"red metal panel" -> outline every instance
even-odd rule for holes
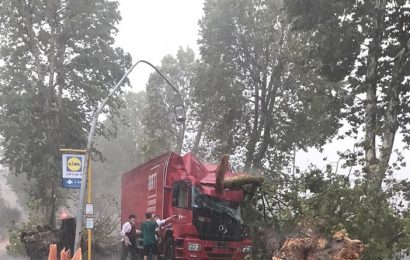
[[[121,223],[127,222],[129,214],[135,214],[137,217],[137,224],[145,221],[145,213],[147,212],[148,196],[148,186],[150,170],[154,168],[154,167],[158,167],[158,172],[162,174],[161,167],[157,166],[162,164],[162,168],[167,163],[172,153],[166,153],[145,163],[127,172],[122,175],[121,198]],[[162,206],[162,199],[159,195],[156,202],[161,201],[160,205]],[[157,176],[157,185],[158,185],[158,175]],[[157,191],[158,191],[158,186],[155,187]]]
[[[181,180],[186,179],[189,177],[187,172],[185,168],[184,162],[181,156],[175,153],[171,153],[169,159],[167,167],[165,179],[165,183],[166,187],[171,187],[174,182],[178,180]]]
[[[130,214],[134,214],[137,218],[137,222],[145,221],[145,210],[147,207],[147,195],[148,177],[147,172],[136,170],[127,173],[122,176],[122,185],[121,208],[121,222],[123,223],[127,221]]]
[[[196,181],[200,181],[201,180],[207,176],[209,172],[207,168],[190,152],[183,156],[183,159],[185,167],[189,175],[193,177]]]
[[[165,168],[167,163],[163,163],[160,164],[153,167],[149,172],[148,195],[147,199],[148,203],[147,207],[146,212],[152,212],[158,215],[163,219],[164,198],[163,200],[164,194],[164,174]]]
[[[177,237],[181,236],[190,235],[198,236],[198,233],[195,227],[193,226],[192,221],[193,216],[192,214],[192,210],[174,207],[173,208],[173,214],[177,215],[177,218],[172,222],[173,224],[174,236]]]

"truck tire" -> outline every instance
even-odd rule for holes
[[[164,249],[164,260],[174,260],[175,258],[175,248],[174,241],[172,237],[173,236],[168,236],[165,242]]]

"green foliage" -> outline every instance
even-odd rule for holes
[[[29,183],[27,187],[30,198],[35,198],[38,209],[44,216],[43,220],[53,224],[54,215],[58,204],[62,204],[65,198],[60,187],[61,157],[59,147],[81,148],[85,146],[85,139],[92,113],[99,101],[106,96],[109,90],[120,78],[126,68],[130,66],[131,58],[122,49],[113,47],[116,25],[121,19],[117,9],[118,3],[114,1],[48,1],[7,1],[0,2],[0,52],[2,61],[0,67],[0,133],[3,137],[2,145],[5,149],[2,163],[8,166],[12,174],[27,174]],[[121,103],[119,99],[112,99],[110,112],[114,112]]]
[[[395,137],[399,130],[402,134],[404,143],[409,144],[409,95],[410,57],[410,15],[406,8],[407,1],[399,0],[367,1],[327,1],[317,0],[309,1],[291,0],[284,3],[294,31],[309,31],[311,36],[309,40],[310,44],[305,47],[310,54],[304,58],[312,62],[319,73],[330,81],[343,83],[345,89],[348,96],[344,117],[352,127],[345,134],[358,140],[358,149],[357,154],[370,181],[375,181],[374,186],[380,189],[389,167],[389,162],[392,154]],[[364,127],[364,136],[360,134],[360,127]],[[380,146],[376,144],[376,139],[380,139]]]
[[[109,194],[105,194],[96,198],[94,202],[95,206],[95,215],[96,217],[93,232],[94,239],[93,240],[96,255],[101,255],[112,254],[117,249],[118,245],[118,231],[120,228],[120,211],[117,199],[113,197]]]
[[[398,150],[398,160],[392,162],[393,147],[397,142],[397,132],[401,131],[404,143],[409,145],[409,91],[410,61],[410,34],[408,29],[410,25],[410,15],[406,7],[408,1],[395,0],[375,1],[326,1],[318,0],[308,1],[293,0],[284,2],[286,11],[294,32],[309,32],[311,36],[304,48],[310,54],[305,57],[305,63],[311,63],[318,73],[332,82],[339,82],[345,90],[347,97],[343,118],[352,126],[339,138],[352,137],[357,141],[354,151],[342,151],[341,155],[346,167],[360,166],[363,172],[357,171],[354,180],[328,172],[322,174],[318,171],[313,171],[304,177],[305,185],[314,194],[307,201],[309,215],[314,211],[326,220],[328,229],[339,227],[346,228],[351,236],[359,238],[369,246],[363,259],[393,259],[407,248],[404,241],[408,241],[408,210],[406,193],[409,185],[407,181],[398,181],[392,178],[391,173],[406,163]]]
[[[401,253],[407,250],[410,234],[409,225],[409,213],[407,205],[410,199],[403,194],[407,194],[410,187],[410,181],[400,181],[390,178],[385,181],[384,192],[369,191],[366,179],[362,176],[352,177],[336,174],[330,166],[324,171],[313,167],[306,171],[286,179],[278,179],[265,183],[255,198],[246,204],[244,218],[251,223],[254,230],[251,237],[257,242],[255,245],[259,254],[265,253],[264,249],[263,238],[256,228],[261,227],[265,229],[273,228],[282,234],[295,234],[298,230],[299,223],[309,223],[318,233],[329,236],[340,230],[346,230],[350,238],[362,240],[368,246],[362,259],[395,259]]]
[[[152,73],[147,84],[147,104],[146,111],[143,118],[143,130],[142,134],[145,138],[142,141],[139,148],[143,155],[144,160],[150,159],[162,153],[169,151],[173,151],[180,152],[183,147],[183,143],[187,130],[191,126],[175,122],[174,104],[174,98],[175,92],[157,73]],[[195,104],[191,94],[197,70],[197,64],[194,53],[190,48],[185,49],[180,48],[175,58],[168,54],[163,58],[161,64],[158,68],[182,94],[186,111],[189,116],[192,112],[192,108]]]
[[[33,200],[27,205],[29,214],[28,219],[24,222],[13,226],[9,226],[8,231],[9,243],[6,248],[9,255],[14,256],[22,256],[26,255],[26,249],[24,244],[21,240],[22,233],[27,233],[37,231],[37,226],[41,225],[41,223],[46,223],[42,219],[44,215],[35,211],[39,206],[35,204],[37,200]]]
[[[21,241],[21,235],[24,230],[22,229],[16,229],[14,230],[10,230],[9,233],[9,244],[6,246],[7,252],[8,255],[15,256],[15,257],[20,256],[26,255],[25,247],[23,243]]]
[[[214,157],[221,153],[236,153],[241,160],[245,169],[266,170],[285,164],[294,148],[303,149],[310,146],[321,146],[334,135],[339,126],[340,110],[344,105],[344,95],[339,94],[339,86],[323,79],[315,69],[310,69],[311,65],[304,62],[309,52],[300,47],[305,45],[308,38],[306,34],[292,32],[286,20],[286,15],[283,11],[283,1],[206,1],[204,9],[205,14],[200,23],[201,37],[199,42],[205,70],[200,76],[205,83],[194,85],[197,89],[197,97],[206,107],[200,112],[205,114],[200,118],[207,118],[204,139],[214,146],[210,154]]]

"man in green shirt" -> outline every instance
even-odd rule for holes
[[[146,221],[142,224],[141,229],[143,236],[144,256],[144,260],[147,260],[151,252],[152,258],[153,260],[157,260],[158,252],[158,248],[156,242],[156,233],[159,229],[158,224],[153,220],[153,216],[151,212],[147,212],[149,213],[146,213]]]

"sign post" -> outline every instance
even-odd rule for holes
[[[60,152],[63,152],[62,157],[62,187],[70,189],[81,189],[82,178],[84,170],[85,160],[85,156],[86,150],[76,149],[60,149]],[[92,190],[91,186],[92,182],[91,162],[89,162],[87,172],[87,182],[88,195],[86,207],[86,214],[92,216],[87,216],[86,221],[86,226],[88,235],[87,248],[87,256],[88,260],[91,260],[92,248],[91,249],[92,234],[92,230],[94,226],[93,216]],[[85,205],[80,205],[81,208]]]
[[[91,159],[88,164],[88,178],[87,176],[88,182],[88,195],[87,202],[85,210],[86,215],[87,213],[86,221],[86,225],[88,237],[87,244],[88,252],[87,254],[88,260],[91,260],[91,256],[92,250],[91,251],[92,241],[92,230],[94,227],[94,220],[92,216],[94,212],[92,201],[92,191],[91,187],[92,187],[91,183],[92,179],[91,162]],[[91,216],[91,217],[88,216],[92,215]]]

